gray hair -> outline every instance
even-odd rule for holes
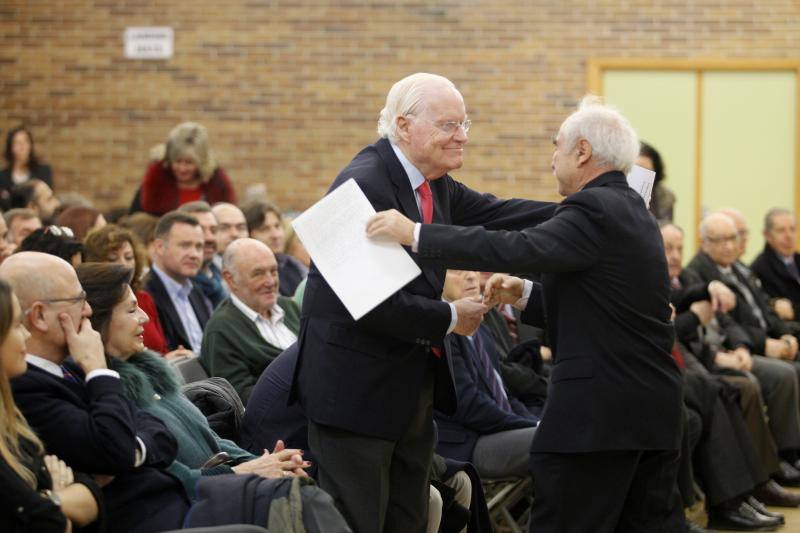
[[[381,111],[379,117],[377,131],[382,138],[386,138],[393,142],[397,142],[397,132],[396,117],[415,114],[425,109],[426,103],[425,99],[427,91],[434,86],[446,86],[456,90],[455,85],[445,77],[428,73],[415,73],[400,80],[394,84],[387,95],[385,106]]]
[[[699,227],[700,236],[702,240],[706,240],[709,236],[709,230],[711,225],[715,222],[722,221],[724,220],[730,223],[735,230],[736,226],[734,219],[729,215],[721,211],[717,211],[710,214],[703,218]]]
[[[766,214],[764,221],[764,231],[771,231],[773,227],[773,218],[779,215],[789,215],[795,218],[794,214],[791,210],[784,208],[780,207],[771,208]]]
[[[559,131],[559,136],[563,138],[565,147],[569,150],[573,149],[580,139],[586,139],[592,147],[592,153],[599,163],[610,165],[615,169],[627,174],[630,170],[639,154],[640,144],[637,134],[626,118],[617,110],[600,102],[599,98],[593,95],[586,95],[582,100],[577,111],[572,114],[563,122]]]

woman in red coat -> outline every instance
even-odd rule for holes
[[[189,202],[199,200],[204,200],[211,204],[222,202],[236,203],[235,193],[230,180],[222,168],[218,166],[208,147],[208,135],[204,126],[192,122],[185,122],[174,128],[170,134],[166,145],[160,145],[154,149],[154,161],[149,165],[141,186],[139,196],[139,210],[159,216]]]

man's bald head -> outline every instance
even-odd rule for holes
[[[723,213],[715,212],[704,218],[700,225],[700,231],[702,242],[702,250],[719,266],[726,267],[735,262],[739,255],[738,242],[739,244],[739,237],[734,220],[729,216]]]
[[[249,238],[243,238],[232,242],[226,250],[223,256],[223,275],[230,288],[231,292],[251,309],[267,317],[277,301],[279,284],[277,262],[274,254],[267,245],[255,239]]]
[[[736,227],[739,238],[738,247],[738,256],[740,257],[744,254],[746,250],[749,231],[746,219],[741,211],[737,209],[728,207],[720,209],[716,212],[729,216],[733,221]]]
[[[54,255],[38,252],[19,252],[8,257],[0,266],[0,276],[11,284],[22,308],[26,309],[35,301],[54,297],[60,287],[69,287],[71,282],[78,283],[77,276],[73,267],[64,260]]]
[[[217,220],[217,231],[216,236],[218,253],[224,253],[230,243],[237,239],[248,237],[248,231],[247,222],[244,213],[237,206],[224,202],[215,204],[212,208],[212,211]]]

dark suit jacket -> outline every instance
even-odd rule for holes
[[[737,296],[737,305],[729,314],[732,319],[743,328],[749,339],[748,346],[753,353],[764,354],[766,341],[769,337],[778,337],[782,335],[791,333],[789,326],[780,319],[769,306],[768,298],[753,275],[747,276],[742,275],[739,268],[734,265],[733,272],[739,281],[748,287],[762,313],[767,324],[766,328],[762,327],[755,314],[744,295],[735,284],[726,282],[711,258],[700,250],[687,266],[685,270],[693,273],[706,283],[715,280],[723,281]]]
[[[492,232],[479,228],[458,228],[435,225],[423,225],[419,243],[420,257],[456,268],[489,271],[543,271],[542,283],[535,286],[522,320],[534,324],[546,323],[553,350],[553,367],[547,401],[532,445],[535,452],[578,453],[607,450],[678,449],[682,413],[681,375],[670,354],[674,337],[669,308],[669,282],[663,246],[656,222],[621,172],[610,172],[593,179],[580,191],[565,198],[551,221],[521,232]]]
[[[98,375],[87,383],[70,383],[30,364],[27,373],[12,380],[14,396],[20,409],[45,446],[48,453],[55,454],[73,468],[88,473],[112,475],[115,479],[103,489],[108,522],[114,531],[158,531],[179,527],[189,504],[179,480],[161,470],[173,461],[177,452],[177,442],[160,420],[136,408],[124,395],[120,379]],[[134,469],[137,436],[143,440],[147,451],[145,464]],[[65,363],[74,375],[83,377],[79,367]]]
[[[772,248],[766,243],[764,249],[751,265],[752,272],[760,279],[764,291],[772,298],[788,298],[793,304],[796,320],[800,320],[800,282],[791,275],[782,260]],[[800,254],[794,253],[794,262],[800,269]]]
[[[450,307],[440,300],[445,276],[444,267],[421,265],[422,274],[369,313],[356,322],[312,263],[304,296],[299,346],[300,350],[293,390],[312,421],[365,435],[394,440],[403,435],[412,417],[414,407],[432,368],[435,376],[435,406],[444,412],[452,412],[455,406],[455,394],[449,360],[445,352],[440,359],[432,356],[431,347],[441,347],[451,319]],[[501,200],[474,192],[446,175],[430,182],[434,206],[433,220],[441,224],[483,224],[493,228],[520,228],[534,225],[552,216],[554,204],[517,200]],[[339,175],[331,187],[331,191],[352,177],[377,211],[395,208],[416,222],[421,218],[409,180],[388,140],[383,139],[363,149]]]
[[[14,186],[11,166],[0,171],[0,207],[4,210],[10,208],[11,190]],[[30,169],[30,179],[38,179],[44,182],[53,189],[52,174],[51,167],[45,164],[41,164]]]
[[[508,398],[514,412],[508,413],[499,407],[492,395],[490,383],[481,365],[480,357],[471,341],[464,336],[451,334],[448,338],[453,366],[458,403],[456,411],[452,416],[435,411],[434,416],[438,426],[438,436],[437,453],[445,457],[463,461],[470,461],[478,436],[514,429],[533,426],[538,422],[517,399],[506,390]],[[499,372],[498,359],[491,333],[486,325],[482,325],[476,333],[480,337],[483,344],[492,360],[494,368]]]
[[[169,350],[176,350],[180,344],[187,349],[192,349],[192,346],[178,314],[164,284],[155,272],[150,272],[144,282],[144,290],[150,294],[157,308],[159,318]],[[189,301],[203,330],[210,317],[210,310],[207,301],[199,288],[195,286],[189,294]]]

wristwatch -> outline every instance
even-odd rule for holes
[[[47,489],[43,491],[44,495],[45,496],[51,500],[56,506],[60,507],[61,505],[61,500],[57,493],[54,491]]]

